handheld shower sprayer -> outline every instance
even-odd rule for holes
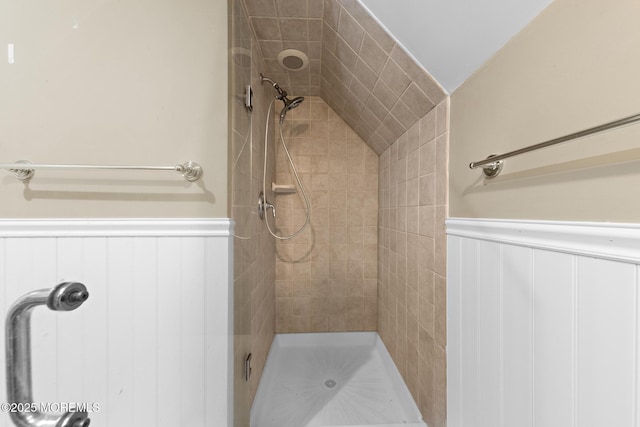
[[[264,220],[269,233],[275,238],[281,240],[287,240],[295,237],[304,231],[310,223],[311,205],[307,194],[299,176],[286,144],[282,129],[284,124],[284,120],[287,112],[292,109],[297,107],[304,101],[304,97],[297,97],[290,100],[287,96],[287,92],[282,89],[276,82],[260,73],[261,84],[268,81],[277,92],[276,97],[270,103],[267,112],[267,117],[265,122],[264,155],[262,189],[259,195],[258,208],[259,218]],[[296,231],[292,234],[286,236],[278,235],[273,231],[265,214],[266,210],[271,209],[275,220],[276,214],[276,209],[274,205],[268,202],[266,198],[267,192],[267,167],[269,136],[269,126],[272,109],[276,100],[282,101],[285,104],[280,113],[280,125],[278,129],[283,151],[288,159],[293,175],[299,187],[306,206],[306,216],[305,223]]]
[[[281,88],[276,82],[260,73],[261,82],[269,82],[278,94],[275,99],[281,100],[284,104],[284,106],[280,113],[280,123],[282,124],[288,111],[297,107],[304,101],[304,97],[297,97],[293,99],[289,99],[286,91]]]

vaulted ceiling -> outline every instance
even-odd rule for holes
[[[379,0],[360,0],[364,5],[433,76],[449,93],[453,93],[458,87],[537,15],[553,1],[551,0],[403,0],[399,1]]]

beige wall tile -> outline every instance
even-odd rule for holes
[[[395,205],[399,207],[406,207],[407,203],[407,188],[406,181],[403,181],[391,187],[392,192],[395,186],[396,196],[396,201]]]
[[[322,41],[322,19],[308,19],[308,41]],[[311,72],[317,74],[319,78],[320,72],[319,68],[315,73],[312,66],[310,67]],[[309,3],[317,3],[313,1]]]
[[[311,322],[310,316],[294,316],[290,319],[290,323],[292,326],[292,330],[297,333],[304,332],[310,330]]]
[[[419,201],[421,206],[430,206],[435,204],[436,197],[435,192],[435,187],[436,181],[434,173],[430,173],[420,178],[420,184]]]
[[[354,75],[357,79],[364,87],[370,91],[372,90],[378,78],[378,75],[360,58],[357,59],[354,71]]]
[[[427,174],[434,173],[436,170],[436,146],[435,141],[431,140],[420,147],[420,176],[423,176]]]
[[[293,138],[287,138],[294,161],[311,198],[312,206],[311,229],[290,241],[276,242],[279,260],[276,266],[279,302],[276,308],[277,327],[283,327],[282,332],[308,332],[377,329],[378,156],[343,123],[321,98],[309,97],[302,106],[308,106],[284,125]],[[304,223],[306,212],[298,193],[292,196],[278,196],[278,216],[277,223],[291,232]],[[277,162],[276,167],[279,182],[293,183],[287,162]]]
[[[329,331],[334,332],[340,332],[347,331],[347,323],[346,314],[338,314],[333,316],[329,316]]]
[[[445,133],[436,139],[436,204],[440,205],[444,205],[448,204],[448,193],[447,189],[448,181],[448,133]]]
[[[418,178],[420,175],[420,158],[419,153],[413,152],[407,156],[406,175],[408,179]]]
[[[404,152],[403,151],[403,156],[399,158],[397,162],[396,163],[396,179],[398,183],[404,183],[407,179],[407,158]],[[400,155],[400,150],[399,153]]]
[[[447,206],[436,206],[435,238],[435,262],[434,271],[443,277],[446,277],[446,241],[445,226],[444,222],[447,216]]]
[[[420,206],[408,206],[407,209],[407,233],[419,234],[420,210]]]
[[[444,223],[447,214],[446,170],[438,170],[438,164],[445,165],[448,146],[448,131],[442,134],[440,152],[438,157],[436,134],[436,114],[433,110],[417,124],[395,141],[379,158],[379,193],[378,300],[378,330],[418,404],[424,418],[431,425],[443,425],[446,409],[444,371],[442,365],[446,336],[445,270],[446,258]],[[440,350],[441,361],[435,361],[436,347]]]
[[[280,16],[301,17],[308,17],[307,8],[307,1],[291,0],[275,0],[277,11]]]
[[[338,26],[338,34],[348,43],[350,47],[356,51],[359,50],[365,32],[361,26],[343,9],[341,9]]]
[[[250,16],[276,16],[276,12],[275,7],[273,0],[255,0],[250,2],[245,3]]]
[[[385,65],[379,77],[389,86],[389,88],[393,91],[398,95],[402,95],[407,88],[411,82],[410,78],[406,74],[393,60],[389,60]]]
[[[252,17],[251,22],[258,38],[268,40],[277,40],[281,39],[281,36],[278,21],[276,18],[268,18]]]
[[[434,270],[435,265],[436,261],[435,250],[436,252],[435,240],[436,239],[424,236],[419,236],[419,264],[428,268]]]
[[[433,374],[433,356],[429,360],[425,359],[421,359],[419,366],[419,376],[420,380],[418,405],[425,421],[429,426],[434,425],[435,421],[434,411]]]
[[[446,353],[444,349],[437,345],[434,348],[434,360],[433,383],[434,388],[433,393],[434,421],[432,425],[439,427],[446,427],[446,406],[447,402],[446,397],[446,387],[447,383],[446,376]]]
[[[422,181],[416,178],[407,181],[406,185],[407,191],[407,206],[417,206],[422,204],[421,196],[422,194],[421,190],[422,188]]]
[[[312,315],[310,321],[310,330],[313,332],[326,332],[329,328],[329,315]]]
[[[292,282],[290,281],[276,280],[275,284],[276,286],[276,298],[281,297],[291,297],[293,292],[292,289]]]
[[[403,101],[404,100],[399,100],[394,106],[391,111],[391,113],[402,125],[404,130],[410,130],[413,125],[417,122],[418,118],[415,114]],[[417,138],[414,142],[418,143]]]
[[[378,80],[373,89],[372,92],[376,99],[377,103],[374,102],[368,106],[377,117],[382,121],[387,117],[391,109],[396,102],[395,96],[393,92],[382,80]]]
[[[365,34],[359,53],[360,58],[376,73],[379,74],[387,61],[389,57],[379,45],[370,36]]]
[[[318,265],[321,269],[318,276],[311,279],[311,296],[315,298],[324,298],[328,297],[329,293],[329,263],[312,263],[312,265]],[[313,266],[312,269],[313,272]]]
[[[419,122],[420,124],[420,141],[421,145],[426,143],[436,138],[436,113],[434,108],[429,113],[421,118]]]
[[[434,337],[437,344],[442,348],[446,348],[446,281],[442,276],[435,274],[435,293],[434,306],[435,310],[434,315]]]
[[[283,18],[279,20],[280,22],[281,32],[282,36],[282,40],[289,41],[299,41],[308,39],[308,23],[307,19],[297,18]],[[290,78],[295,75],[293,73]]]
[[[434,108],[434,104],[424,92],[412,81],[410,85],[406,89],[400,98],[413,113],[417,118],[421,118]]]
[[[386,52],[390,52],[395,44],[393,39],[362,6],[357,0],[343,0],[342,5],[373,38]]]
[[[449,129],[449,111],[450,111],[448,98],[436,106],[436,136],[444,135]]]

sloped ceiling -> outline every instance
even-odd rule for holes
[[[359,0],[243,0],[265,64],[264,74],[276,81],[292,96],[320,95],[376,153],[380,154],[437,104],[447,96],[447,92],[429,72],[407,52],[403,46]],[[426,40],[414,34],[421,34],[427,24],[440,20],[440,24],[457,31],[474,25],[458,25],[454,17],[436,15],[424,10],[425,4],[432,4],[434,0],[361,0],[375,11],[393,32],[405,23],[412,25],[411,30],[400,32],[409,46],[427,44]],[[474,53],[450,51],[450,33],[442,30],[427,42],[442,54],[437,65],[424,59],[423,63],[437,70],[450,89],[478,67],[501,46],[489,42],[489,56],[478,61]],[[276,55],[285,49],[298,49],[309,56],[309,67],[300,71],[287,71],[278,64]],[[466,38],[466,45],[473,52],[483,47],[486,39],[478,36],[473,39]],[[491,3],[500,2],[535,3],[541,8],[552,0],[486,0]],[[460,54],[476,60],[465,72],[459,70]],[[465,14],[470,20],[483,22],[485,13]],[[517,30],[529,20],[524,18],[518,21]],[[471,0],[451,0],[460,8],[462,3]],[[497,20],[509,20],[504,15],[498,15]],[[448,59],[452,65],[440,67]],[[530,17],[532,8],[524,8]],[[426,58],[433,56],[433,52],[426,52]],[[493,28],[488,29],[489,36],[495,32]]]
[[[444,1],[430,0],[404,0],[400,1],[378,0],[361,0],[364,5],[412,54],[450,94],[538,14],[552,2],[552,0],[451,0]]]

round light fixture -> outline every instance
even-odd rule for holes
[[[287,70],[292,71],[299,71],[305,69],[308,65],[308,56],[303,52],[296,49],[285,49],[278,54],[277,58],[278,62],[281,66]]]

